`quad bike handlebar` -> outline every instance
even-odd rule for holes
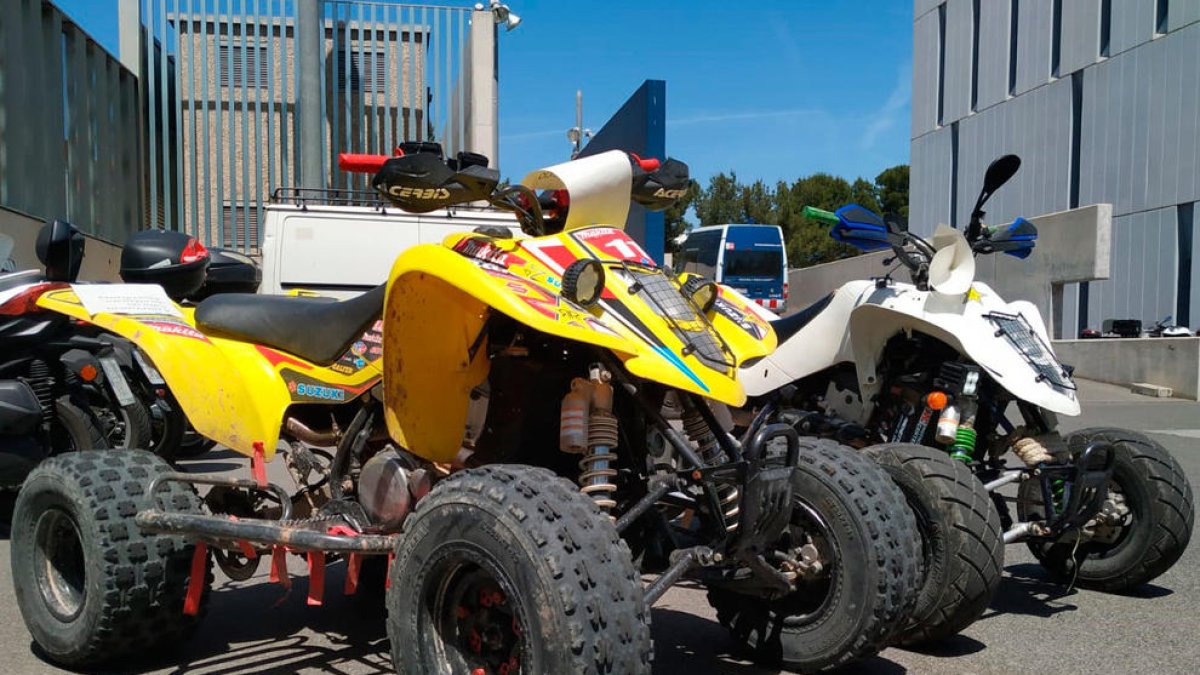
[[[487,157],[473,153],[460,152],[456,158],[443,158],[441,146],[435,143],[406,143],[396,149],[395,155],[343,153],[338,156],[338,168],[348,172],[373,174],[371,186],[400,208],[408,212],[421,213],[465,203],[484,201],[495,207],[515,214],[524,232],[537,236],[561,229],[572,201],[566,190],[548,190],[539,195],[527,186],[516,184],[499,188],[499,171],[487,168]],[[634,153],[628,153],[632,171],[631,200],[655,212],[670,207],[686,194],[690,181],[687,164],[674,159],[643,158]]]

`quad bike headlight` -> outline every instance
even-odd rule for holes
[[[563,272],[561,296],[583,307],[590,307],[598,301],[604,288],[605,274],[603,266],[598,260],[576,260]]]
[[[705,281],[698,277],[692,277],[684,284],[683,291],[702,312],[706,313],[710,311],[715,303],[719,295],[719,290],[716,284],[710,281]]]

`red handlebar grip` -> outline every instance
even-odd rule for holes
[[[653,158],[648,158],[644,159],[636,154],[631,152],[630,155],[638,164],[642,170],[648,173],[655,171],[660,168],[661,164],[660,160]]]
[[[364,173],[369,173],[373,174],[378,172],[386,161],[392,158],[386,155],[341,153],[338,156],[338,165],[341,170],[349,172]]]

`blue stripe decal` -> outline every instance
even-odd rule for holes
[[[663,346],[652,345],[653,349],[662,357],[674,365],[705,392],[710,392],[709,388],[674,352]]]

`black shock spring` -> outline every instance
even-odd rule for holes
[[[53,385],[53,377],[49,367],[43,360],[35,359],[30,364],[27,377],[24,379],[34,392],[42,409],[43,421],[50,419],[55,412]]]

